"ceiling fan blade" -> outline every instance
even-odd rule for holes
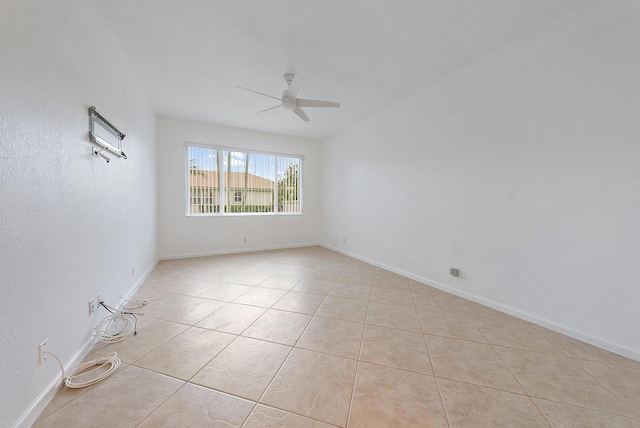
[[[309,117],[306,114],[300,107],[297,107],[292,111],[296,114],[306,122],[310,121]]]
[[[258,114],[274,109],[281,107],[282,107],[282,104],[279,105],[265,109],[256,113],[257,114]]]
[[[296,98],[296,105],[300,107],[340,107],[340,103],[334,102],[325,101],[317,100],[302,99],[298,98],[297,100]]]
[[[287,91],[292,100],[296,98],[302,82],[303,78],[297,75],[294,75],[290,85],[288,91]]]
[[[265,96],[281,101],[282,101],[282,99],[266,94],[250,89],[238,86],[236,86],[236,87],[241,89],[259,94]]]

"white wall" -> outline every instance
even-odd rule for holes
[[[160,172],[158,176],[158,239],[159,257],[164,258],[190,256],[295,246],[319,243],[320,225],[319,186],[319,143],[312,140],[282,136],[175,118],[158,116],[156,120],[156,136],[158,144],[157,165]],[[185,141],[197,143],[289,154],[304,155],[304,215],[190,217],[185,216]],[[247,242],[242,241],[246,236]]]
[[[0,17],[0,230],[0,427],[10,427],[25,416],[22,422],[27,425],[39,412],[26,413],[61,373],[52,357],[40,367],[37,361],[37,345],[48,337],[47,348],[66,363],[85,350],[95,323],[107,315],[104,309],[89,317],[87,301],[101,291],[109,304],[117,305],[120,294],[127,294],[156,261],[156,187],[154,113],[123,52],[104,23],[95,1],[74,0],[24,1],[3,0]],[[128,160],[113,157],[109,164],[91,155],[91,144],[87,141],[88,123],[87,109],[91,104],[127,134],[123,144]]]
[[[640,165],[640,3],[629,0],[594,2],[465,69],[322,142],[323,200],[323,243],[431,283],[636,358],[640,360],[640,286]],[[461,269],[460,279],[449,276],[449,267]]]

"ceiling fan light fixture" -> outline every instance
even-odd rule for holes
[[[295,110],[296,106],[296,105],[295,101],[289,100],[291,99],[284,98],[282,102],[282,105],[284,109],[291,111]]]

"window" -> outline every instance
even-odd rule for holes
[[[186,210],[187,216],[250,214],[302,214],[302,156],[274,154],[186,143],[187,205]]]

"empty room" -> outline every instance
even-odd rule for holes
[[[640,2],[629,0],[352,0],[300,1],[1,0],[0,7],[0,427],[353,427],[640,427]]]

